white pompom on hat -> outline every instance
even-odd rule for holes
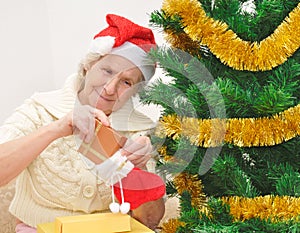
[[[149,81],[154,74],[156,65],[147,55],[151,48],[155,48],[156,46],[155,38],[151,29],[138,25],[127,19],[121,16],[111,14],[106,15],[106,20],[108,24],[108,27],[104,29],[94,36],[94,38],[89,48],[89,52],[96,53],[101,54],[99,55],[113,54],[122,56],[128,59],[140,69],[145,79],[145,81]]]

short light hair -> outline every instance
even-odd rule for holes
[[[102,56],[100,54],[96,53],[87,53],[86,55],[79,64],[78,69],[77,80],[76,84],[76,88],[78,92],[82,90],[84,86],[84,81],[86,74],[86,68],[89,67],[90,67],[95,63],[100,60]]]

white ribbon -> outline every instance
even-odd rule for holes
[[[119,149],[113,156],[112,156],[100,164],[97,164],[96,167],[98,177],[103,180],[106,184],[106,185],[110,186],[116,183],[121,179],[127,176],[127,175],[134,167],[134,165],[128,160],[127,160],[126,156],[122,156]]]

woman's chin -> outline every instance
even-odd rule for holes
[[[97,104],[96,107],[98,109],[104,112],[107,116],[111,114],[112,110],[111,108],[105,107],[102,105]]]

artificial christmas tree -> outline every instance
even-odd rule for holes
[[[181,232],[300,232],[300,107],[299,103],[300,91],[300,1],[266,0],[247,1],[229,0],[164,0],[161,9],[151,13],[151,23],[164,31],[169,46],[161,47],[151,53],[152,58],[156,60],[166,75],[173,78],[166,83],[162,78],[153,83],[141,96],[142,102],[156,104],[162,107],[162,116],[155,134],[152,138],[162,156],[159,167],[163,173],[171,174],[167,189],[168,195],[176,195],[180,196],[181,210],[180,218],[171,220],[163,225],[163,231],[168,233]]]

